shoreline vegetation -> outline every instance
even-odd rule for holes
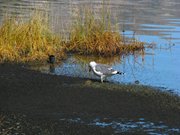
[[[0,62],[25,62],[42,61],[47,60],[48,56],[52,54],[55,54],[59,59],[65,58],[65,52],[63,48],[63,45],[61,37],[59,37],[52,33],[48,25],[48,21],[42,13],[35,11],[35,12],[32,17],[28,20],[24,20],[20,18],[10,17],[9,17],[5,19],[0,27]]]
[[[63,38],[63,35],[58,35],[52,32],[50,25],[50,20],[49,16],[47,12],[39,11],[38,9],[34,9],[29,19],[25,19],[17,16],[15,17],[5,17],[0,27],[0,62],[23,62],[42,61],[46,61],[49,55],[54,55],[60,60],[66,58],[66,53],[73,53],[85,55],[96,55],[106,57],[111,57],[118,54],[125,54],[140,50],[144,50],[144,43],[136,40],[137,39],[131,39],[127,42],[124,41],[124,37],[120,34],[118,26],[111,22],[111,15],[109,9],[102,4],[102,11],[99,13],[95,13],[92,8],[78,9],[82,11],[82,12],[76,15],[72,20],[70,29],[68,33],[70,39]]]

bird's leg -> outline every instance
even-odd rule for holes
[[[101,83],[103,83],[103,82],[106,77],[107,76],[103,75],[101,77]]]
[[[104,76],[101,76],[101,83],[103,83],[103,80]]]

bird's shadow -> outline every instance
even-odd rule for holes
[[[89,80],[93,82],[94,82],[105,83],[112,83],[110,81],[106,80],[105,80],[102,82],[101,81],[100,79],[88,78],[85,80]]]

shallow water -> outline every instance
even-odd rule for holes
[[[140,132],[145,134],[152,135],[159,135],[164,134],[162,135],[174,134],[178,134],[180,133],[180,129],[178,128],[173,128],[166,125],[162,122],[156,123],[154,123],[150,121],[146,121],[145,119],[141,118],[137,120],[132,120],[118,119],[114,120],[106,118],[102,119],[103,118],[97,118],[93,120],[84,120],[80,118],[75,118],[71,119],[65,118],[63,118],[59,120],[62,121],[68,121],[74,123],[79,123],[94,126],[94,125],[103,128],[110,127],[115,130],[114,131],[115,134],[121,134],[126,132],[127,133],[136,133],[136,132],[140,133]]]

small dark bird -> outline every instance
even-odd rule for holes
[[[55,56],[53,55],[49,55],[49,60],[47,61],[51,64],[54,64],[55,62]]]

